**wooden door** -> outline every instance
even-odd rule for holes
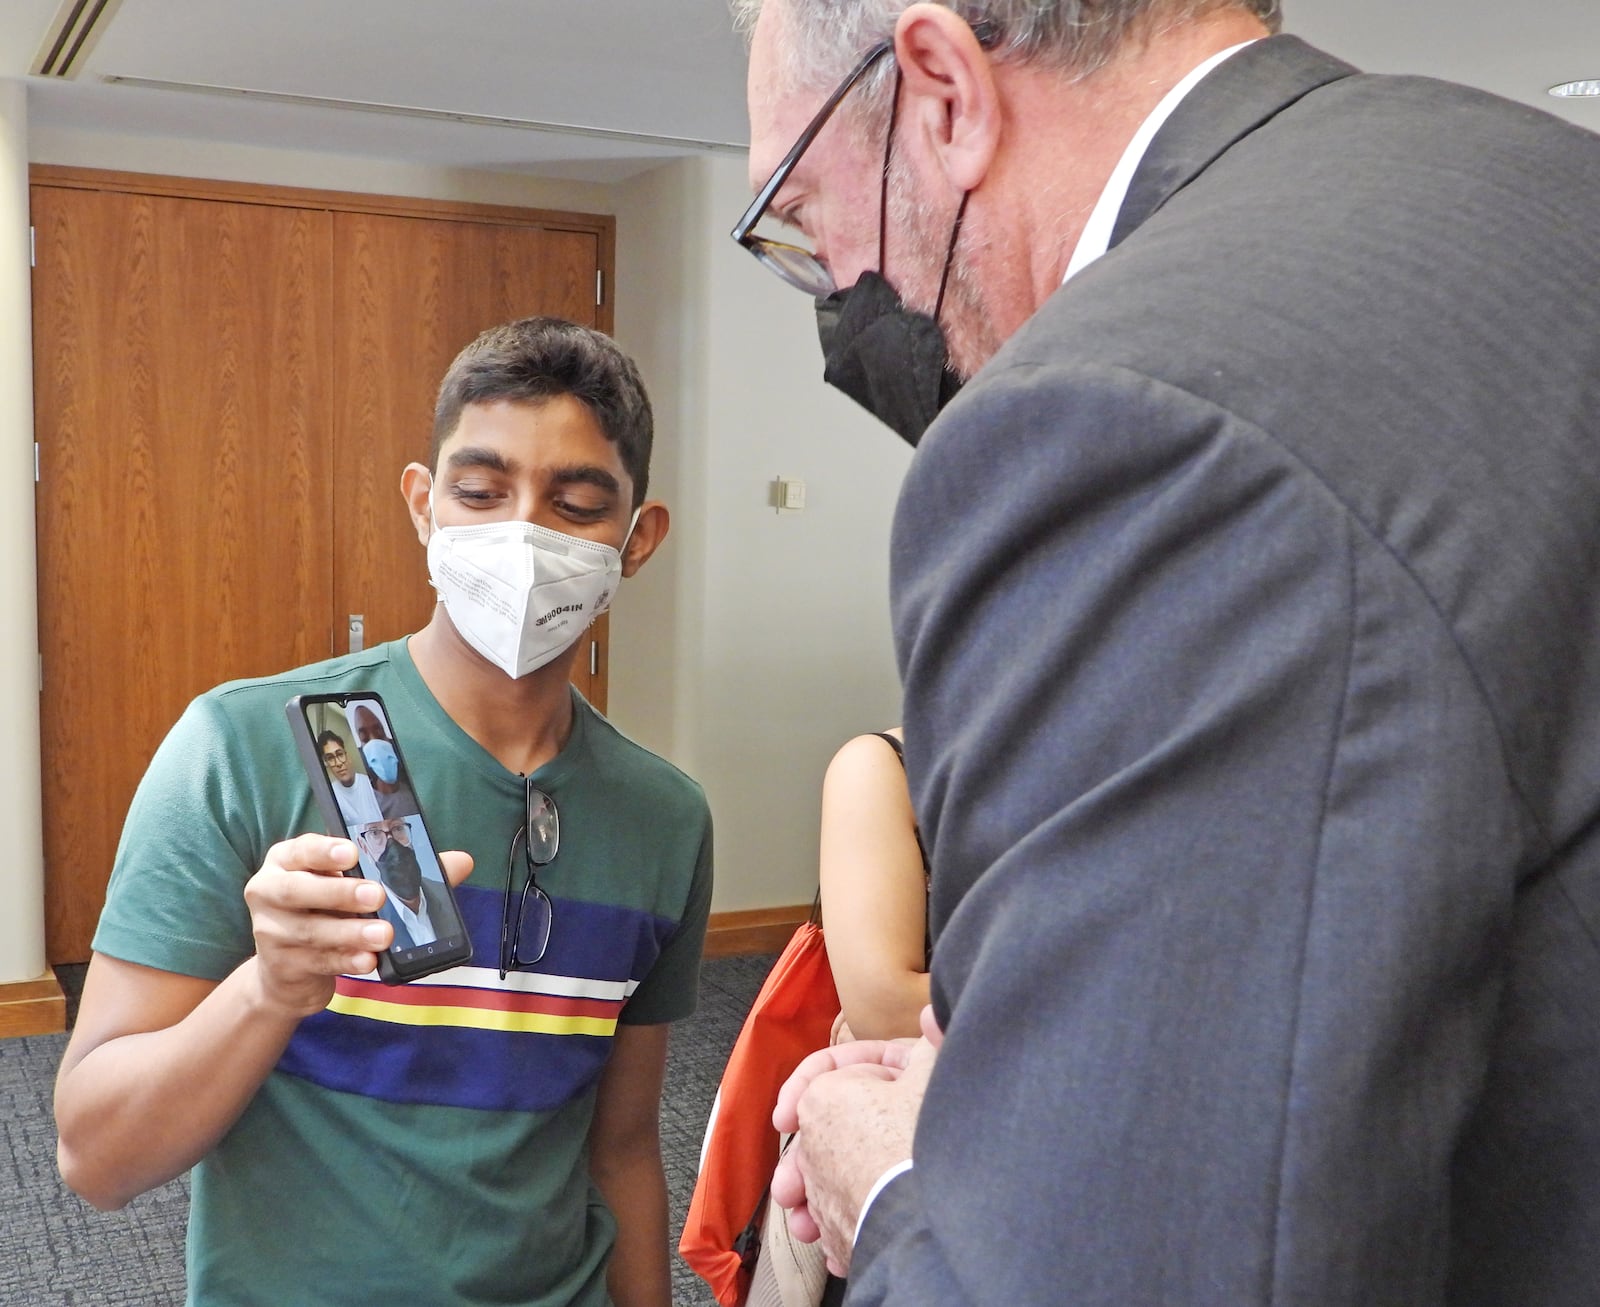
[[[426,458],[434,388],[452,356],[484,326],[531,313],[556,313],[609,330],[609,306],[596,307],[596,271],[611,262],[611,220],[36,166],[34,309],[36,428],[41,460],[38,514],[48,958],[54,963],[85,959],[128,802],[153,750],[192,696],[228,678],[279,671],[348,648],[348,613],[364,614],[368,645],[418,628],[431,611],[424,559],[397,492],[403,463]],[[605,707],[604,618],[573,677],[596,705]]]
[[[53,962],[85,959],[128,801],[156,746],[192,696],[226,679],[281,670],[325,655],[331,587],[330,517],[335,498],[328,439],[332,416],[326,369],[331,309],[325,282],[332,234],[327,212],[36,185],[31,192],[37,263],[33,276],[36,432],[39,448],[38,523],[47,948]]]
[[[424,555],[401,498],[400,476],[408,461],[427,463],[436,390],[450,362],[481,330],[516,318],[546,313],[597,327],[596,276],[602,262],[596,231],[568,231],[520,224],[347,212],[334,214],[334,478],[338,503],[334,516],[335,581],[330,622],[344,651],[352,617],[360,615],[366,645],[400,637],[424,625],[434,602]],[[573,681],[603,711],[605,704],[604,618],[574,665]]]

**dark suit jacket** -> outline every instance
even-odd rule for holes
[[[435,931],[435,939],[448,934],[447,925],[451,915],[448,890],[444,884],[425,875],[421,879],[422,892],[428,909],[428,918]],[[395,928],[395,937],[391,949],[404,950],[433,940],[416,941],[387,896],[377,910],[377,914]]]
[[[892,587],[911,786],[933,852],[934,1002],[948,1033],[917,1129],[915,1171],[889,1186],[867,1217],[852,1274],[851,1302],[1324,1307],[1591,1307],[1600,1301],[1600,231],[1600,138],[1489,96],[1425,79],[1366,77],[1288,37],[1249,48],[1203,81],[1161,130],[1135,179],[1111,252],[1052,298],[933,425],[914,458],[894,525]]]

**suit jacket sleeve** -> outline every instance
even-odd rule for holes
[[[425,873],[422,880],[423,891],[428,903],[430,920],[437,938],[443,938],[451,933],[449,928],[455,915],[448,886],[442,881],[435,881]]]
[[[1317,476],[1270,436],[1213,403],[1130,371],[1039,361],[1010,348],[929,432],[908,476],[894,531],[893,593],[913,791],[934,852],[935,1005],[947,1034],[917,1128],[914,1171],[885,1190],[868,1218],[852,1272],[851,1303],[1182,1303],[1189,1307],[1301,1302],[1357,1307],[1442,1301],[1451,1154],[1483,1073],[1500,977],[1489,959],[1507,921],[1512,886],[1505,855],[1523,835],[1494,724],[1462,655],[1416,581]]]

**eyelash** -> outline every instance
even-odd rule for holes
[[[453,498],[471,504],[482,504],[492,502],[496,496],[492,491],[470,489],[457,485],[450,487],[450,493]]]
[[[556,500],[556,506],[562,511],[573,516],[587,520],[598,520],[604,517],[608,510],[604,507],[595,507],[573,504],[565,500]]]
[[[603,520],[609,510],[607,506],[593,506],[574,503],[568,500],[558,498],[555,502],[556,508],[563,513],[576,519],[587,522]],[[498,501],[500,496],[496,491],[475,489],[453,484],[448,490],[452,498],[469,506],[487,506]]]

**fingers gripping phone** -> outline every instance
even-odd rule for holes
[[[358,862],[346,875],[373,880],[385,889],[386,901],[372,916],[389,921],[396,931],[392,946],[377,954],[379,978],[386,984],[400,984],[469,961],[473,953],[468,931],[422,817],[388,712],[377,693],[361,690],[335,694],[298,695],[287,702],[285,710],[328,834],[346,836],[357,846]]]

